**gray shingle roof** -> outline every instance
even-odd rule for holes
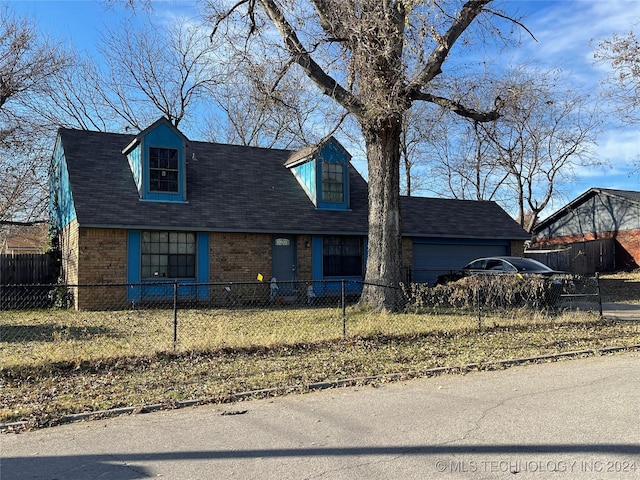
[[[640,203],[640,191],[623,190],[600,188],[595,187],[589,189],[579,196],[540,222],[534,227],[533,232],[538,233],[556,220],[585,202],[592,197],[601,194],[617,197],[635,203]]]
[[[349,166],[350,195],[350,211],[332,211],[316,209],[285,164],[295,152],[291,151],[189,141],[187,145],[187,204],[141,201],[126,157],[121,150],[135,138],[130,135],[61,129],[60,134],[67,161],[70,181],[78,222],[82,226],[252,232],[352,234],[367,234],[367,184],[353,166]],[[415,236],[520,239],[530,238],[496,203],[416,197],[403,197],[401,204],[405,234]]]
[[[613,189],[606,189],[602,188],[600,189],[591,189],[594,190],[598,190],[602,192],[610,195],[620,197],[640,204],[640,191],[621,190]]]
[[[401,203],[403,234],[409,236],[417,236],[426,235],[430,237],[439,237],[497,239],[525,240],[530,239],[530,235],[494,201],[479,201],[435,198],[413,197],[401,197]]]

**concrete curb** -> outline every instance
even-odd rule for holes
[[[468,364],[460,366],[440,367],[430,368],[419,372],[395,373],[341,379],[330,381],[315,382],[302,387],[290,386],[275,387],[235,393],[230,396],[232,399],[240,401],[252,398],[264,398],[279,392],[294,391],[312,391],[348,386],[368,384],[380,380],[393,380],[425,378],[450,373],[458,374],[476,370],[490,370],[495,368],[569,358],[601,355],[625,351],[640,350],[640,343],[628,346],[610,347],[564,352],[530,357],[526,357]],[[218,399],[202,398],[200,399],[178,401],[170,403],[151,404],[139,407],[126,407],[67,415],[63,416],[60,420],[60,424],[66,424],[91,419],[100,419],[129,414],[149,413],[161,410],[169,410],[183,408],[196,405],[225,404]],[[0,423],[0,432],[23,429],[29,424],[25,421]]]

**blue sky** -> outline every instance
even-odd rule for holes
[[[520,0],[501,2],[508,12],[516,11],[524,16],[523,22],[536,38],[536,42],[527,35],[522,36],[522,46],[508,50],[508,59],[512,64],[527,63],[546,68],[561,67],[568,85],[578,90],[592,93],[597,92],[599,83],[606,73],[605,67],[593,63],[593,51],[599,40],[610,36],[614,33],[624,34],[632,30],[640,31],[640,0]],[[34,18],[39,28],[56,40],[72,44],[78,49],[93,53],[100,30],[106,25],[115,25],[128,13],[118,6],[107,8],[104,3],[88,0],[64,1],[37,1],[18,0],[8,2],[11,7]],[[619,125],[614,116],[608,116],[604,132],[599,137],[595,155],[607,165],[601,168],[591,168],[578,172],[576,182],[567,188],[547,213],[552,212],[591,187],[640,190],[640,172],[630,177],[631,169],[629,162],[640,155],[640,126],[626,127]],[[154,1],[154,13],[160,20],[179,14],[188,16],[198,14],[190,0]]]

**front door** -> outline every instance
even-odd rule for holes
[[[278,285],[278,295],[290,295],[294,293],[295,287],[294,283],[286,283],[295,281],[297,272],[296,245],[295,237],[291,236],[284,236],[280,235],[273,238],[272,253],[272,276],[275,277]]]

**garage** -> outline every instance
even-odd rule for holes
[[[413,262],[412,281],[418,283],[427,283],[434,286],[437,276],[439,275],[460,269],[473,259],[480,257],[510,255],[510,242],[506,240],[452,239],[413,239]]]

